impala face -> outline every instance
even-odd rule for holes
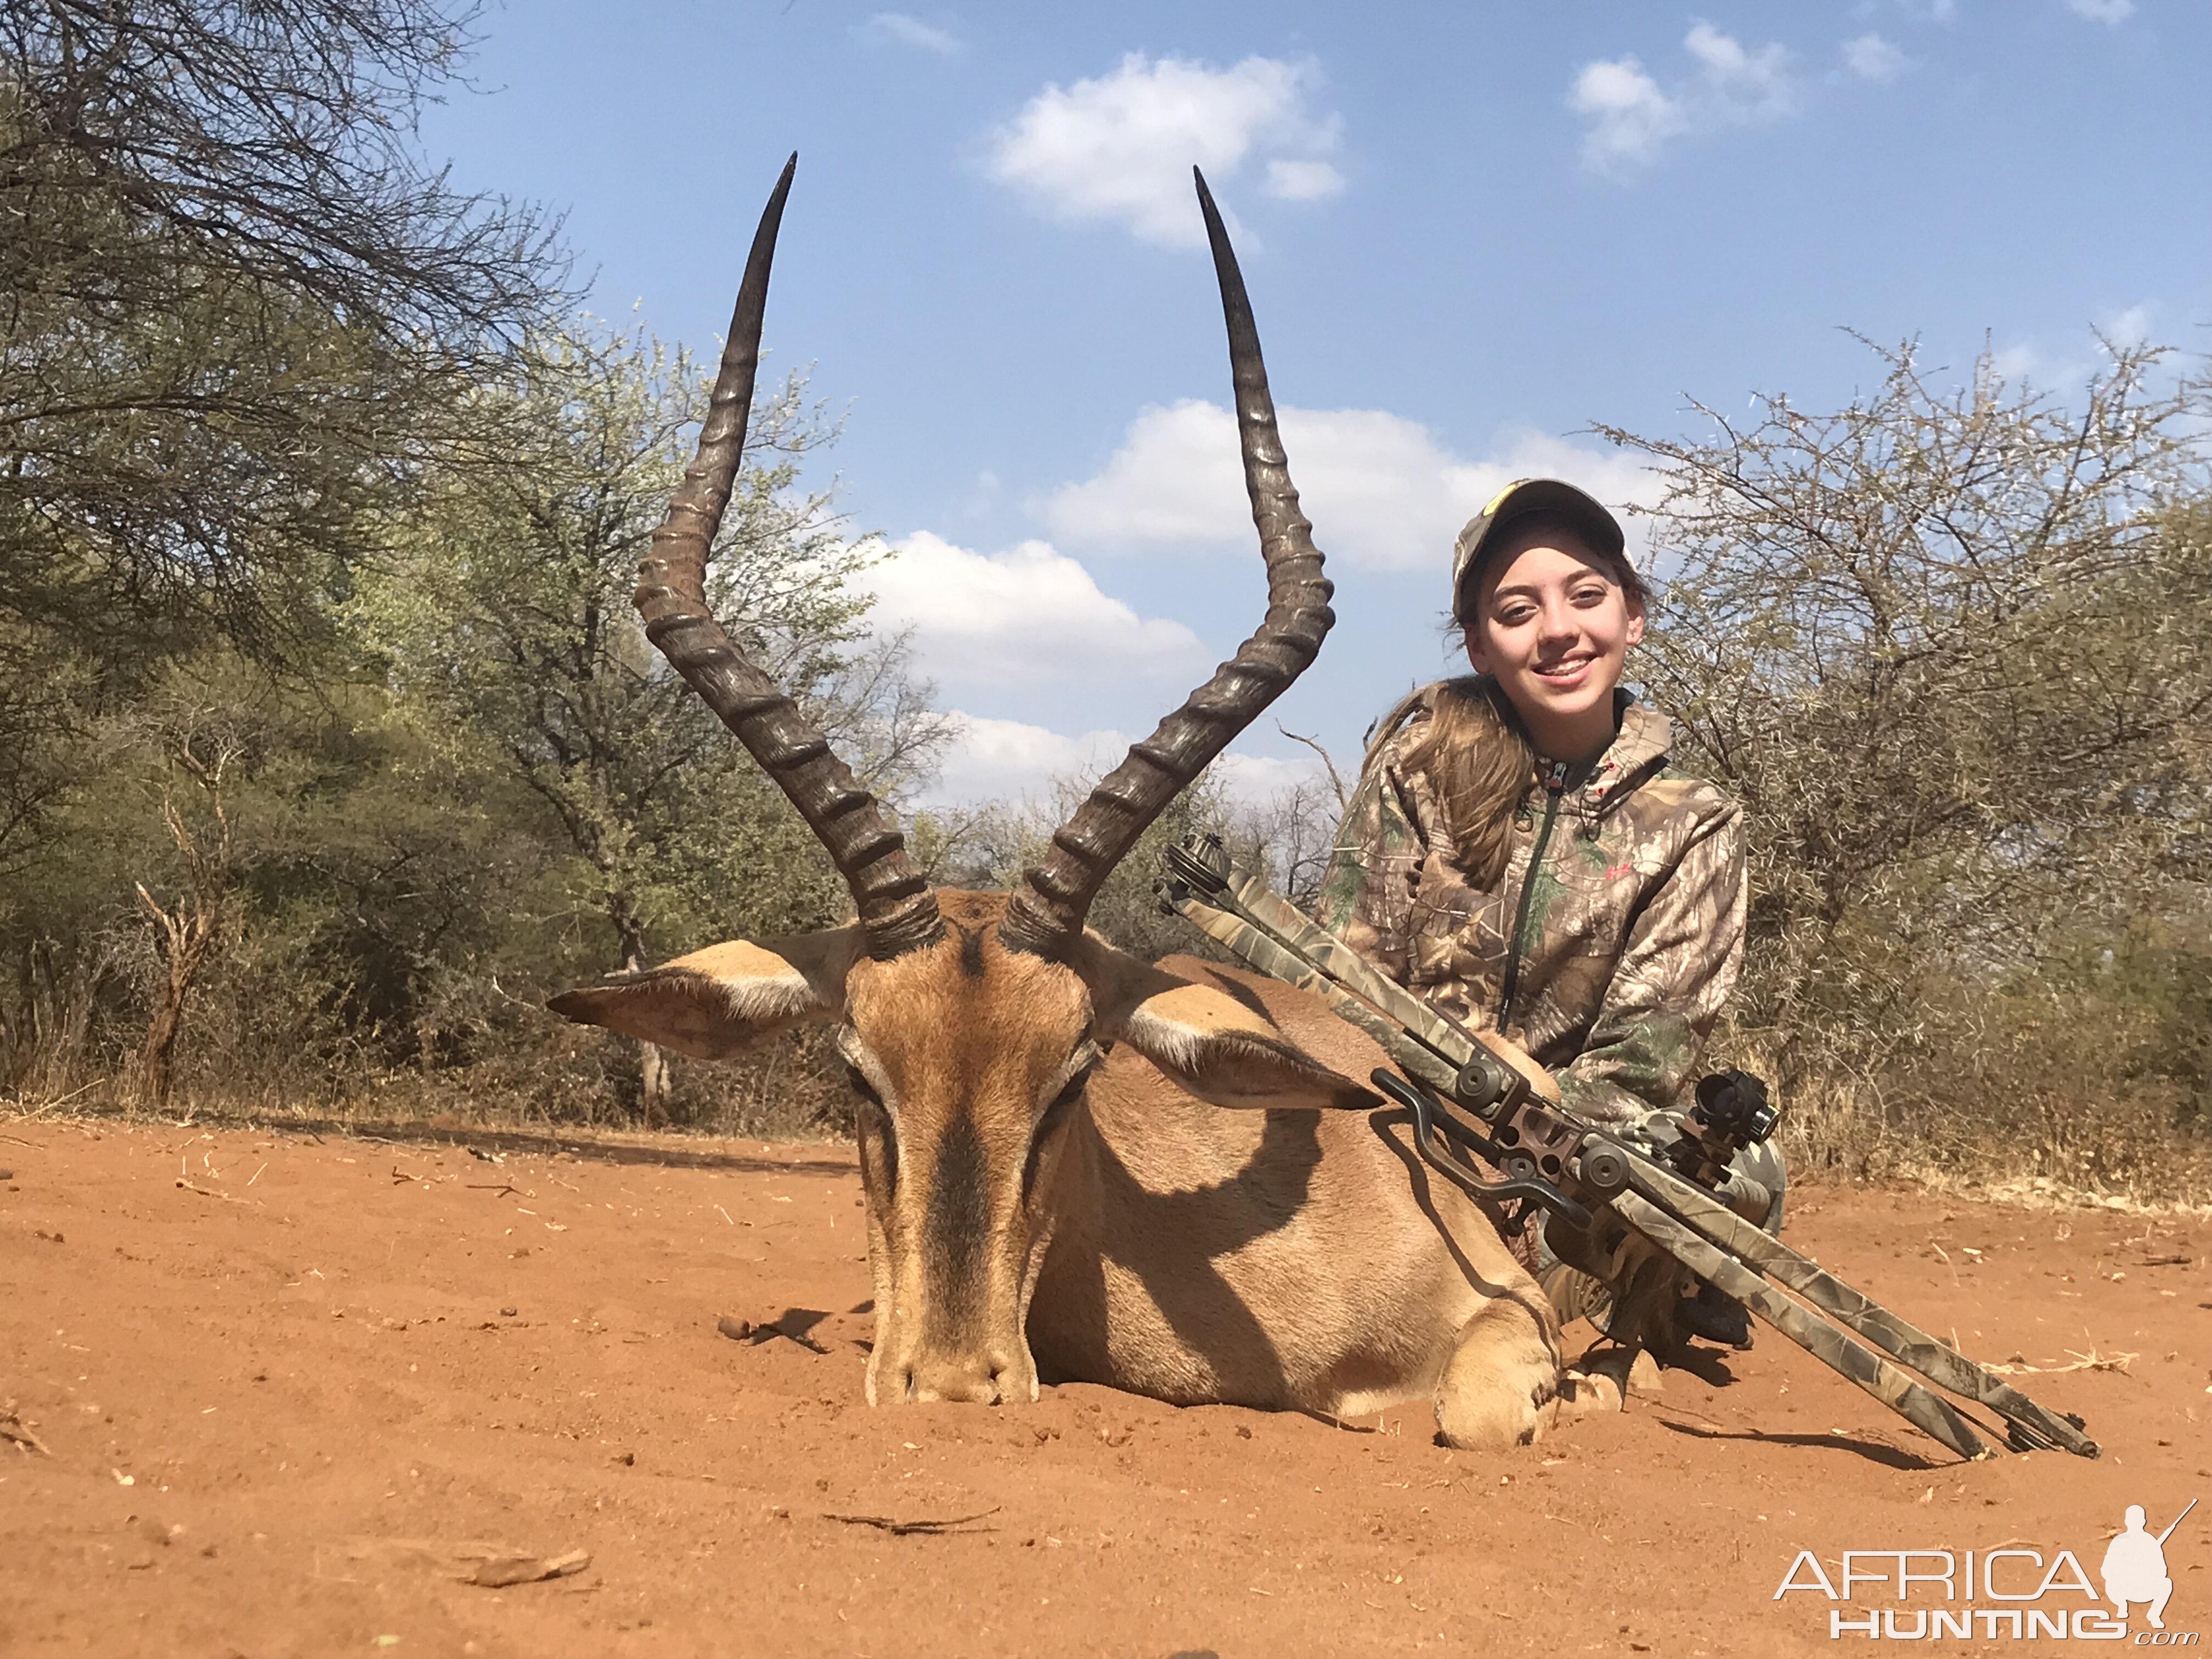
[[[1072,969],[1005,950],[996,938],[999,904],[945,894],[947,939],[889,963],[858,962],[848,980],[847,1018],[836,1038],[860,1098],[859,1137],[879,1324],[866,1382],[869,1401],[1034,1400],[1038,1381],[1024,1334],[1029,1300],[1051,1237],[1048,1191],[1069,1121],[1104,1048],[1095,1039],[1090,990]]]

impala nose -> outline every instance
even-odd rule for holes
[[[933,1356],[922,1358],[908,1368],[905,1397],[914,1402],[946,1401],[995,1404],[1002,1401],[1001,1367],[986,1358],[964,1356]]]

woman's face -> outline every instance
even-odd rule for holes
[[[1627,594],[1603,562],[1571,528],[1539,525],[1514,533],[1483,564],[1466,634],[1469,659],[1477,672],[1492,675],[1522,717],[1540,750],[1555,760],[1594,758],[1614,736],[1613,693],[1622,677],[1627,649],[1642,638],[1644,619],[1642,601]]]

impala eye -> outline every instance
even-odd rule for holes
[[[1039,1117],[1036,1132],[1040,1136],[1047,1127],[1082,1097],[1097,1064],[1095,1060],[1080,1069],[1071,1077]]]
[[[872,1084],[859,1068],[848,1063],[848,1080],[863,1104],[856,1115],[856,1128],[866,1154],[867,1142],[872,1140],[878,1150],[888,1186],[895,1191],[898,1184],[900,1161],[896,1123]]]

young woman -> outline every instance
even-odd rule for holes
[[[1558,1075],[1565,1103],[1584,1118],[1663,1143],[1686,1098],[1704,1042],[1732,989],[1743,950],[1745,889],[1741,810],[1721,789],[1668,766],[1668,721],[1620,690],[1627,652],[1642,637],[1649,593],[1626,556],[1620,526],[1597,501],[1568,483],[1541,478],[1509,485],[1463,530],[1455,547],[1452,615],[1475,673],[1417,690],[1381,721],[1340,830],[1319,919],[1392,977],[1471,1027],[1503,1033]],[[1748,1336],[1741,1310],[1708,1293],[1681,1310],[1686,1333],[1738,1342]],[[1563,1316],[1603,1310],[1545,1254],[1535,1263]],[[1775,1195],[1765,1224],[1779,1226],[1781,1167],[1770,1153],[1745,1170]]]

